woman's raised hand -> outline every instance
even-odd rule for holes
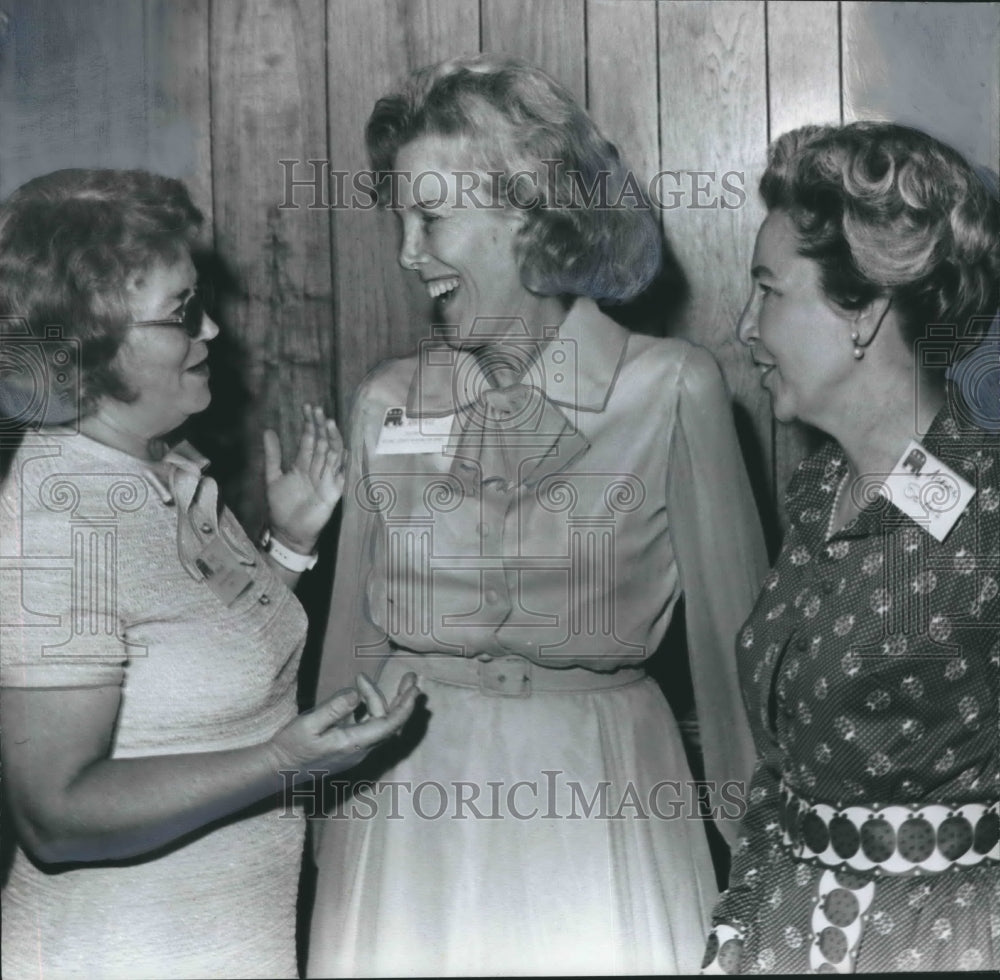
[[[362,673],[357,679],[357,689],[336,695],[312,710],[301,714],[277,733],[269,744],[275,755],[278,771],[295,771],[300,774],[296,778],[308,778],[311,772],[321,770],[332,773],[348,769],[359,763],[375,745],[397,732],[411,715],[420,692],[413,673],[408,673],[401,679],[396,695],[388,705],[382,691]],[[353,714],[362,701],[367,713],[361,721],[353,721]]]
[[[328,521],[343,492],[344,443],[335,421],[326,418],[323,408],[305,403],[303,407],[303,428],[296,457],[290,469],[283,471],[280,439],[270,428],[264,432],[265,472],[271,529],[280,542],[296,551],[306,554],[312,551],[319,534]]]

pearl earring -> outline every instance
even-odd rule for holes
[[[853,352],[853,356],[856,360],[860,360],[864,357],[865,351],[859,343],[860,337],[860,333],[856,330],[851,332],[851,340],[854,345]]]

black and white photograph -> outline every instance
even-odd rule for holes
[[[4,980],[568,976],[996,972],[1000,960],[1000,2],[814,0],[0,0],[0,973]]]

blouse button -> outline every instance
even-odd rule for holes
[[[269,596],[265,593],[260,596],[258,601],[262,605],[267,605],[271,602]]]
[[[203,522],[200,527],[201,532],[205,534],[209,534],[213,533],[213,528],[211,524],[207,522]]]

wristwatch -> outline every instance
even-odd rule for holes
[[[300,573],[311,569],[317,564],[318,554],[305,555],[287,548],[275,539],[269,527],[265,527],[261,534],[259,541],[259,547],[279,564],[290,571]]]

